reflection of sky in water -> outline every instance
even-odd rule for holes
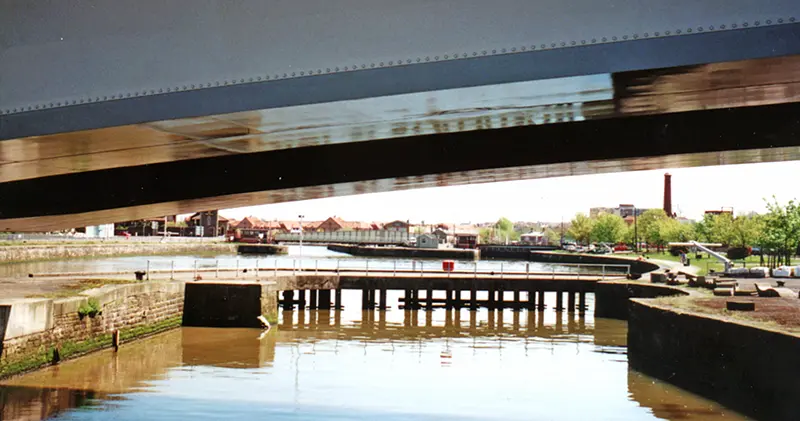
[[[90,259],[73,259],[7,264],[0,264],[0,276],[26,276],[30,273],[39,274],[45,273],[82,272],[128,272],[147,269],[149,260],[151,270],[171,270],[174,261],[174,269],[181,270],[193,269],[196,260],[199,269],[215,268],[232,269],[237,267],[255,269],[257,259],[259,269],[268,270],[274,268],[277,264],[279,268],[290,269],[295,265],[299,268],[301,264],[307,269],[334,269],[338,267],[342,269],[357,269],[384,270],[403,269],[428,269],[442,270],[441,260],[435,259],[416,260],[406,259],[368,259],[330,251],[320,246],[302,246],[302,260],[299,246],[289,246],[289,255],[277,256],[236,255],[232,254],[215,255],[143,256],[114,257]],[[467,261],[455,261],[456,270],[474,270],[476,265],[479,270],[499,270],[526,271],[526,266],[529,271],[552,272],[555,268],[557,272],[577,271],[577,267],[568,267],[516,261],[482,260],[477,262]]]

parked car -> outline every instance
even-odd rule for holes
[[[629,249],[627,245],[623,243],[619,243],[613,247],[613,251],[618,252],[622,251],[626,251]]]

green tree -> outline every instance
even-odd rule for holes
[[[664,240],[661,235],[663,231],[661,226],[665,220],[670,219],[666,214],[663,209],[650,209],[641,214],[637,219],[639,238],[644,239],[647,243],[660,246],[664,246]]]
[[[598,242],[617,243],[623,240],[627,231],[627,227],[623,219],[617,215],[606,213],[602,213],[597,216],[592,226],[591,237],[593,240]]]
[[[730,213],[724,213],[722,214],[705,214],[702,221],[697,224],[697,230],[698,239],[708,242],[716,243],[720,243],[724,245],[730,245],[734,243],[736,239],[734,231],[734,221]]]
[[[494,237],[501,242],[505,242],[507,240],[512,241],[516,241],[520,239],[520,234],[514,230],[514,226],[513,222],[508,219],[502,216],[494,225],[495,230],[494,233]]]
[[[483,228],[479,229],[479,234],[480,242],[483,244],[489,244],[493,242],[493,233],[494,229],[492,228]]]
[[[561,244],[561,232],[553,229],[554,228],[547,227],[544,231],[545,237],[549,245],[557,245]]]
[[[754,215],[752,216],[742,216],[736,217],[733,221],[731,232],[731,236],[733,239],[730,244],[736,247],[744,247],[756,245],[764,230],[764,223],[763,218],[759,215]]]
[[[683,223],[671,218],[668,218],[659,220],[657,224],[659,232],[658,236],[662,242],[666,243],[671,242],[686,242],[696,239],[696,234],[693,224]]]
[[[781,206],[773,196],[773,202],[767,202],[768,213],[764,216],[763,241],[764,245],[768,248],[770,254],[776,257],[773,265],[787,264],[791,264],[791,257],[796,253],[800,239],[800,204],[792,200],[788,202],[786,206]]]
[[[571,237],[575,239],[578,243],[587,244],[591,241],[594,221],[583,213],[578,213],[572,221],[568,233]]]
[[[495,224],[495,229],[496,227],[499,231],[508,232],[513,231],[513,226],[514,226],[513,222],[508,219],[504,217],[501,217]]]

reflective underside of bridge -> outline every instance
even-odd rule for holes
[[[18,199],[3,205],[3,230],[46,230],[194,211],[394,190],[649,169],[796,160],[800,157],[800,57],[794,56],[657,70],[586,76],[439,91],[152,122],[0,141],[0,195]]]
[[[25,91],[6,82],[24,73],[25,66],[0,63],[0,94],[8,92],[7,107],[0,96],[0,231],[43,231],[188,212],[336,196],[429,187],[649,169],[794,160],[800,159],[800,26],[789,13],[785,18],[754,21],[733,32],[723,25],[695,27],[696,34],[645,32],[595,39],[549,44],[535,45],[458,55],[393,61],[282,74],[187,85],[114,94],[89,86],[34,84]],[[15,58],[14,36],[1,32],[0,58]],[[91,69],[99,84],[124,83]],[[72,87],[78,92],[96,90],[97,97],[70,96]],[[51,89],[50,103],[41,88]],[[17,23],[0,19],[9,28]]]

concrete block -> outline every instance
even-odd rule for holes
[[[6,340],[41,332],[51,329],[53,326],[53,301],[46,299],[20,299],[7,302],[4,305],[10,306],[8,313],[4,336],[4,340]]]

